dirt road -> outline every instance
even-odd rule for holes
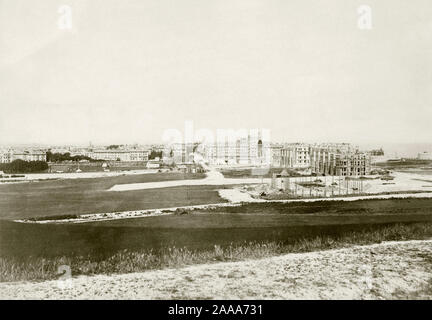
[[[69,282],[51,281],[36,283],[0,283],[0,299],[192,299],[369,299],[432,298],[432,240],[422,241],[390,242],[374,245],[308,253],[292,254],[276,257],[240,262],[219,263],[193,266],[177,269],[158,270],[141,273],[107,276],[85,276],[73,278]]]

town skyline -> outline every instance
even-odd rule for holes
[[[284,144],[303,143],[307,144],[334,143],[348,143],[359,147],[359,150],[364,151],[383,149],[383,150],[387,156],[397,158],[397,157],[416,158],[420,152],[432,152],[432,143],[362,143],[359,144],[348,141],[294,141],[287,140],[283,141],[270,142],[273,144]],[[91,145],[94,147],[106,147],[114,144],[126,146],[133,146],[135,145],[140,146],[163,145],[161,142],[151,142],[147,143],[131,142],[114,143],[110,142],[100,143],[94,143],[90,141],[86,143],[74,143],[70,144],[66,143],[56,143],[52,144],[46,143],[27,143],[5,144],[0,144],[0,148],[14,147],[24,149],[41,147],[45,149],[51,147],[78,147],[87,148]]]

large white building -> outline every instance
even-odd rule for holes
[[[248,137],[241,138],[234,141],[227,141],[223,143],[217,143],[200,146],[197,149],[210,164],[231,164],[254,165],[261,165],[270,164],[271,159],[270,144],[256,137],[246,136]]]
[[[40,151],[25,151],[21,152],[14,152],[12,157],[14,161],[15,160],[20,159],[26,161],[46,161],[46,152]]]
[[[93,159],[97,160],[116,161],[148,161],[149,154],[149,150],[134,150],[112,149],[108,149],[104,150],[94,150],[86,154]]]
[[[193,162],[196,155],[200,155],[205,161],[211,164],[248,164],[253,165],[270,164],[270,145],[261,139],[252,137],[250,135],[243,138],[240,138],[233,141],[228,141],[209,143],[179,143],[173,144],[166,148],[164,154],[164,158],[170,158],[176,163],[184,163]]]

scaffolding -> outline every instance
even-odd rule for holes
[[[364,188],[363,178],[361,177],[332,176],[309,176],[291,177],[287,176],[283,177],[279,177],[273,175],[271,183],[271,189],[280,191],[294,198],[308,198],[335,197],[355,195],[359,195],[364,194],[365,189]]]

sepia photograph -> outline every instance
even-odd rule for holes
[[[265,301],[320,300],[432,300],[432,2],[428,0],[120,0],[0,0],[0,300],[136,300],[167,301],[158,314],[165,316],[269,316]]]

